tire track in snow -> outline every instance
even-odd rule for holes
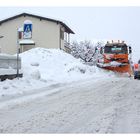
[[[138,94],[134,94],[134,93],[130,86],[134,81],[133,87],[139,84],[139,81],[136,81],[125,78],[115,78],[111,79],[107,79],[99,81],[95,81],[91,79],[85,82],[85,81],[77,83],[66,85],[58,93],[51,96],[45,96],[41,99],[35,100],[32,102],[24,102],[13,108],[12,107],[0,109],[0,127],[1,133],[9,132],[24,133],[116,133],[121,126],[120,123],[126,117],[128,117],[123,114],[128,114],[124,108],[126,108],[131,112],[134,108],[131,108],[131,103],[133,103],[130,98],[137,96],[135,100],[138,104],[135,107],[135,111],[140,111],[137,109],[140,105],[139,103],[138,105],[139,98]],[[137,116],[137,118],[133,124],[139,123],[138,119],[140,112]],[[135,90],[136,92],[140,89],[138,86]],[[123,90],[124,86],[127,90]],[[58,86],[57,89],[61,89]],[[131,91],[133,93],[133,97],[132,95]],[[121,114],[123,116],[121,119]],[[139,130],[137,127],[137,131]]]

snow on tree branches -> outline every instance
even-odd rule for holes
[[[91,65],[95,64],[96,60],[95,54],[96,52],[96,48],[98,48],[102,46],[102,42],[98,42],[95,44],[90,41],[84,40],[86,41],[82,41],[78,42],[76,41],[72,42],[71,47],[70,45],[71,53],[72,55],[77,58],[81,58],[85,63],[89,63]]]

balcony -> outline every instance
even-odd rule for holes
[[[71,47],[70,43],[65,40],[64,41],[64,49],[67,53],[71,53]]]

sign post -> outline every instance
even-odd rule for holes
[[[17,77],[19,80],[19,29],[17,29]]]
[[[32,37],[32,22],[30,20],[26,20],[24,21],[23,30],[23,39],[31,39]],[[20,51],[19,42],[19,29],[21,28],[18,28],[17,31],[17,76],[19,79],[19,49]],[[21,35],[20,38],[21,39],[22,39]]]

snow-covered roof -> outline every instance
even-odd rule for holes
[[[25,19],[24,24],[32,24],[32,21],[28,20],[26,20]]]
[[[35,45],[35,42],[33,40],[29,39],[22,39],[24,40],[20,40],[19,43],[21,45]]]
[[[13,59],[18,59],[16,58],[18,57],[13,55],[0,53],[0,60],[3,59],[8,59],[12,60]]]

